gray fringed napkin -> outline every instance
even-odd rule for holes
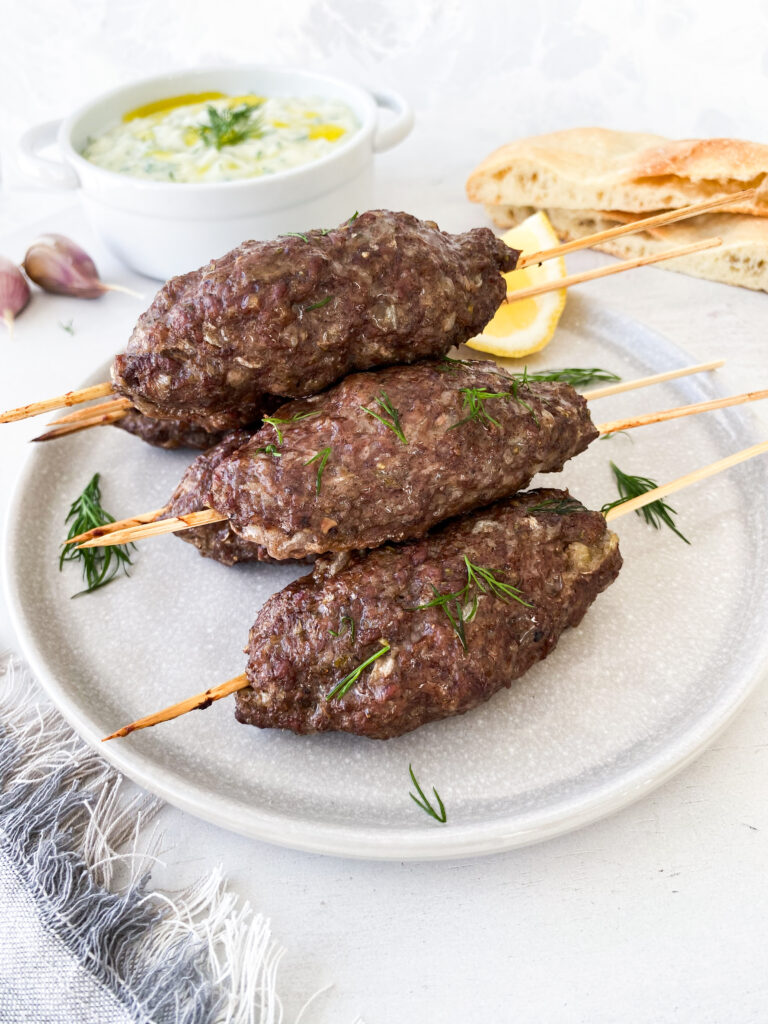
[[[277,992],[277,969],[284,951],[272,940],[269,923],[227,891],[219,871],[181,893],[171,894],[148,889],[155,842],[147,829],[161,802],[144,795],[128,795],[125,779],[82,742],[42,696],[29,672],[16,657],[0,655],[0,1000],[2,1024],[87,1024],[278,1024],[284,1016]]]

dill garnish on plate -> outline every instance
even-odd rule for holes
[[[446,823],[447,819],[447,813],[443,802],[435,787],[433,787],[433,793],[438,804],[439,811],[434,808],[421,787],[410,764],[409,765],[409,771],[411,779],[419,795],[418,797],[409,791],[409,795],[416,804],[431,817],[440,823]]]
[[[60,555],[59,568],[61,572],[65,562],[77,562],[81,564],[83,578],[87,585],[85,589],[76,593],[73,597],[92,592],[112,582],[121,570],[128,576],[127,566],[133,564],[128,550],[132,545],[117,545],[109,547],[89,548],[81,549],[75,546],[65,547]],[[93,529],[115,522],[115,518],[101,507],[100,474],[96,473],[83,491],[72,504],[64,522],[71,522],[67,540]]]
[[[620,497],[614,501],[603,505],[601,511],[603,515],[612,509],[630,500],[656,488],[658,484],[653,480],[649,478],[627,474],[618,468],[612,461],[610,465],[615,477]],[[637,510],[636,514],[642,516],[648,524],[658,529],[664,524],[687,544],[691,543],[677,528],[671,516],[678,514],[673,508],[661,498],[660,498]]]

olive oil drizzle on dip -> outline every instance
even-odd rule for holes
[[[354,112],[341,101],[328,98],[266,97],[253,94],[231,97],[216,91],[164,98],[141,106],[124,114],[121,122],[97,137],[88,139],[81,155],[107,170],[155,181],[186,183],[217,182],[252,178],[275,173],[311,162],[333,151],[335,145],[360,127]]]

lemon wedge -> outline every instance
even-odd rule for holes
[[[542,350],[553,336],[566,301],[566,288],[526,299],[504,303],[482,333],[466,343],[470,348],[502,357],[517,358]],[[506,244],[529,254],[556,246],[560,242],[545,212],[537,212],[500,237]],[[543,263],[504,274],[509,292],[561,279],[567,275],[563,256]]]

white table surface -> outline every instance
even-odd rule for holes
[[[768,1020],[768,956],[764,945],[768,912],[768,680],[729,728],[693,765],[659,790],[609,820],[541,845],[490,858],[433,864],[363,863],[294,853],[235,836],[169,807],[161,814],[168,850],[155,880],[174,887],[220,862],[235,889],[272,919],[274,935],[288,950],[280,972],[288,1022],[311,991],[334,982],[306,1019],[322,1024],[365,1018],[367,1024],[498,1022],[755,1022]],[[415,99],[420,123],[412,139],[380,162],[378,201],[436,219],[449,230],[484,223],[483,214],[462,198],[465,173],[490,147],[534,127],[534,116],[548,128],[594,121],[684,134],[728,132],[761,139],[764,104],[729,105],[728,96],[765,95],[764,16],[751,4],[732,4],[733,24],[715,37],[700,4],[645,4],[644,11],[603,19],[609,5],[581,3],[564,19],[556,5],[527,5],[515,36],[491,30],[510,5],[434,3],[367,5],[368,21],[344,2],[298,2],[284,21],[258,4],[252,46],[223,32],[224,19],[246,9],[226,1],[209,35],[204,9],[138,0],[121,16],[103,1],[64,7],[75,20],[43,42],[46,4],[36,0],[14,11],[16,39],[1,70],[6,122],[13,130],[67,109],[94,89],[159,68],[166,59],[183,66],[223,57],[265,59],[266,38],[274,58],[337,66],[346,73],[396,83]],[[726,357],[722,386],[733,392],[768,384],[765,331],[768,297],[649,269],[584,286],[583,292],[650,325],[687,349],[697,361]],[[119,349],[140,306],[113,294],[94,303],[41,298],[20,318],[13,341],[0,333],[0,409],[74,386],[91,368]],[[72,200],[24,190],[11,160],[5,159],[6,189],[0,197],[0,252],[18,259],[39,225],[78,236],[97,257],[106,279],[137,283],[91,240]],[[0,511],[5,515],[11,483],[39,420],[0,428]],[[513,74],[499,36],[538,87],[525,110],[498,101],[497,81],[512,95]],[[0,649],[19,647],[0,599]],[[606,261],[601,255],[581,254],[568,261],[573,270]],[[484,117],[470,116],[472,98],[496,98]],[[666,81],[675,89],[661,90],[657,74],[667,55]],[[156,26],[175,27],[175,43],[164,42]],[[436,98],[440,88],[452,99],[454,115]],[[56,323],[72,319],[76,334],[70,337]],[[103,329],[105,304],[114,316],[107,334]],[[461,124],[460,146],[447,129]]]

